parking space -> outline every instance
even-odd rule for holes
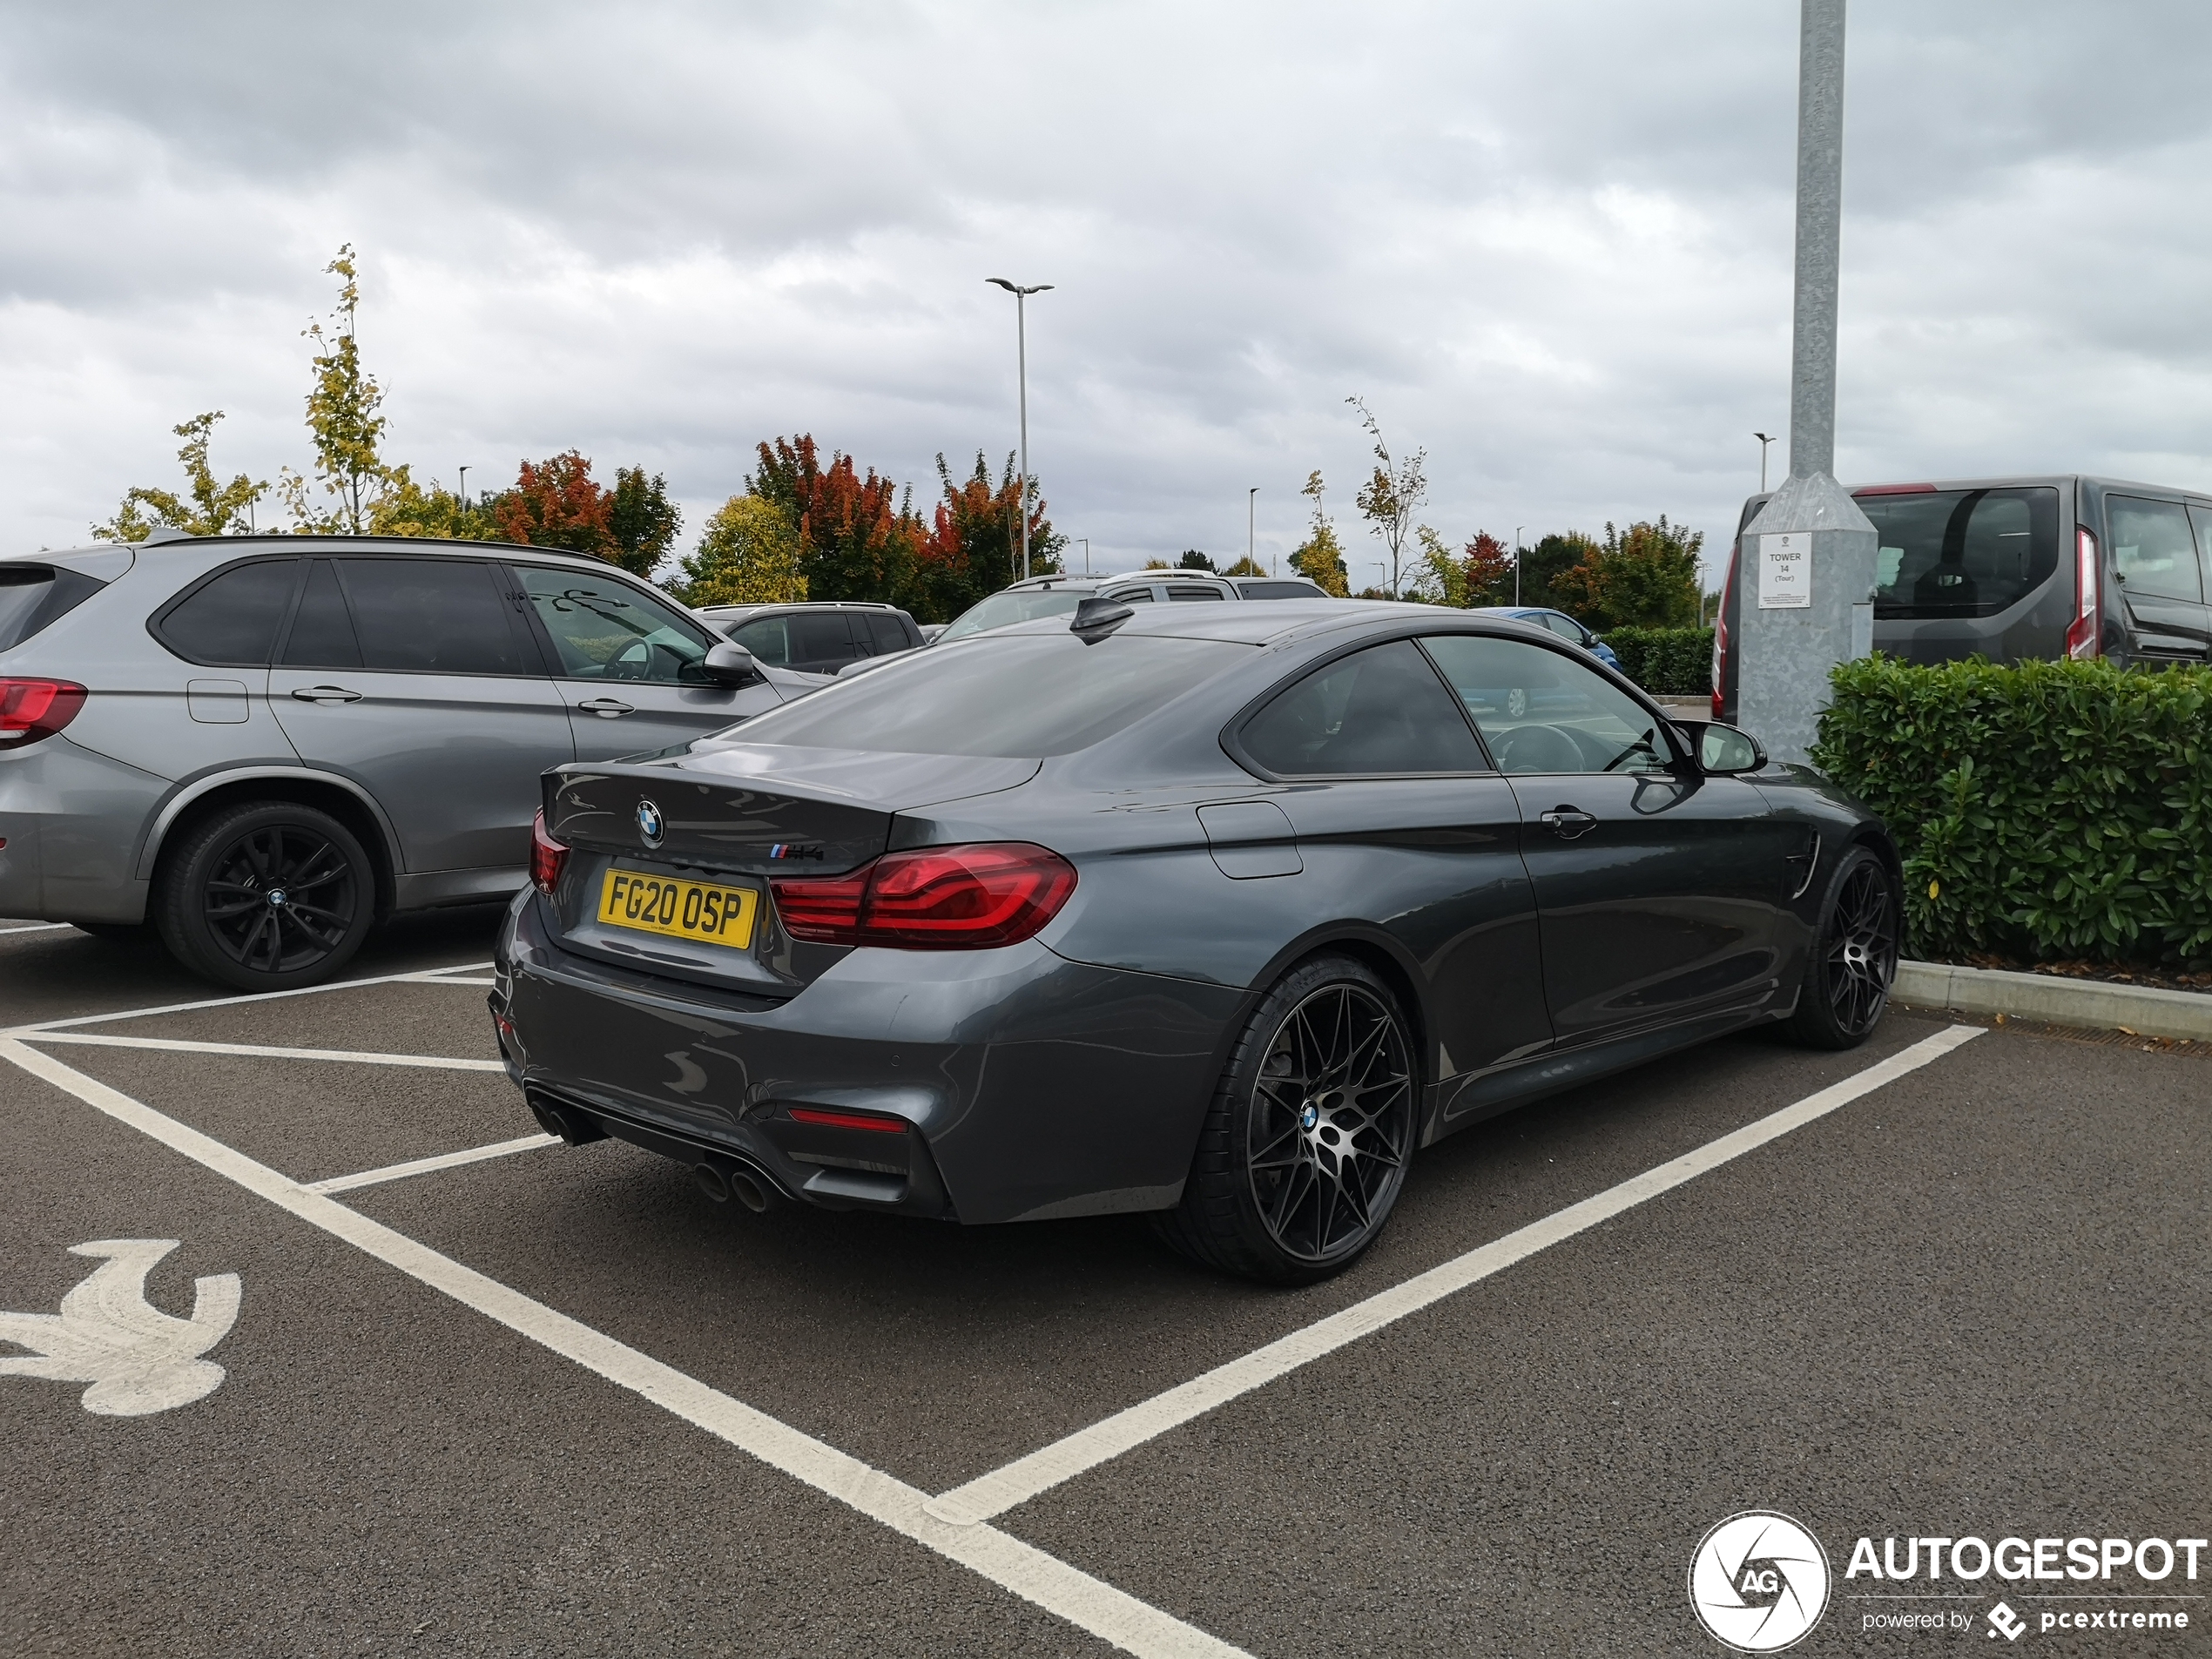
[[[1683,1575],[1706,1528],[1747,1507],[1797,1515],[1843,1561],[1860,1534],[2202,1531],[2212,1440],[2198,1400],[2212,1347],[2202,1268],[2211,1072],[2200,1056],[2086,1047],[1895,1013],[1863,1049],[1824,1056],[1740,1037],[1482,1125],[1424,1153],[1381,1244],[1340,1279],[1301,1291],[1265,1291],[1190,1267],[1131,1217],[993,1229],[710,1203],[679,1167],[617,1143],[549,1147],[491,1059],[480,915],[388,940],[346,989],[226,1002],[132,951],[68,935],[0,933],[9,1025],[78,1021],[0,1048],[10,1225],[0,1243],[0,1308],[50,1314],[96,1264],[69,1249],[99,1239],[179,1239],[145,1281],[151,1304],[181,1320],[203,1276],[238,1274],[240,1311],[206,1356],[226,1373],[212,1393],[146,1416],[101,1416],[70,1382],[0,1376],[10,1432],[0,1510],[25,1547],[0,1568],[28,1651],[306,1652],[1700,1652]],[[1802,1651],[1880,1645],[1841,1598]]]

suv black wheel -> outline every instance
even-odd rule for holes
[[[1159,1232],[1177,1250],[1211,1265],[1271,1282],[1298,1285],[1327,1278],[1351,1264],[1378,1236],[1397,1199],[1413,1145],[1418,1089],[1409,1026],[1392,990],[1364,964],[1345,956],[1323,955],[1302,963],[1276,985],[1251,1018],[1227,1065],[1204,1124],[1180,1206],[1155,1218]]]
[[[284,801],[243,804],[220,811],[189,831],[166,861],[153,906],[162,939],[182,963],[209,978],[247,990],[281,989],[318,982],[335,974],[357,951],[374,918],[374,880],[369,861],[357,838],[337,819],[314,808]]]
[[[1897,890],[1886,864],[1863,846],[1849,851],[1831,882],[1819,930],[1808,961],[1797,1009],[1784,1029],[1794,1041],[1811,1049],[1843,1049],[1858,1046],[1871,1032],[1884,1014],[1898,957],[1900,909]]]

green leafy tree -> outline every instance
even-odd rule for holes
[[[279,489],[299,529],[358,536],[369,529],[377,502],[394,484],[395,473],[382,462],[379,449],[388,425],[381,412],[383,390],[362,366],[356,334],[360,292],[353,248],[346,244],[325,271],[341,278],[338,302],[327,322],[314,320],[303,334],[320,348],[313,358],[314,382],[307,400],[307,419],[314,453],[314,479],[332,504],[320,507],[309,499],[309,480],[287,468]]]
[[[1232,577],[1242,576],[1263,577],[1269,574],[1253,557],[1247,556],[1239,559],[1221,574]]]
[[[1176,567],[1182,570],[1213,573],[1217,570],[1213,560],[1201,550],[1193,549],[1184,550]]]
[[[169,527],[201,536],[250,532],[253,528],[253,507],[271,487],[240,473],[226,483],[218,482],[208,461],[212,428],[225,415],[219,410],[203,413],[172,429],[185,441],[177,454],[186,473],[187,489],[185,496],[158,488],[134,487],[127,490],[112,521],[91,527],[95,538],[118,542],[140,542],[157,527]]]
[[[1352,395],[1345,401],[1359,410],[1364,428],[1372,438],[1375,465],[1370,477],[1355,496],[1356,504],[1374,534],[1389,550],[1388,597],[1395,598],[1401,591],[1403,562],[1416,515],[1426,492],[1425,449],[1418,449],[1405,462],[1394,461],[1377,421],[1359,397]]]
[[[1348,569],[1332,521],[1326,516],[1325,505],[1325,482],[1318,470],[1312,472],[1301,492],[1313,501],[1312,518],[1307,539],[1288,556],[1291,567],[1334,597],[1349,597]]]
[[[1515,597],[1514,571],[1509,560],[1493,595],[1480,601],[1483,604],[1554,608],[1573,610],[1561,594],[1554,590],[1554,582],[1600,549],[1598,543],[1581,532],[1572,530],[1548,535],[1521,550],[1519,597]]]
[[[697,550],[682,562],[681,597],[691,605],[790,603],[806,600],[809,588],[800,569],[802,545],[797,528],[778,505],[759,496],[742,494],[732,497],[710,517]]]
[[[1624,626],[1664,629],[1697,626],[1701,597],[1697,563],[1703,534],[1670,524],[1663,515],[1656,522],[1637,522],[1622,533],[1608,522],[1602,543],[1589,549],[1577,564],[1551,579],[1554,602],[1595,630]]]
[[[481,502],[472,503],[435,482],[427,489],[415,482],[408,467],[392,468],[385,488],[370,509],[369,530],[374,535],[418,538],[473,541],[502,539],[502,532],[496,515]]]
[[[613,544],[612,561],[634,575],[648,577],[667,556],[681,527],[681,510],[668,496],[664,474],[648,476],[641,467],[618,469],[608,524]]]

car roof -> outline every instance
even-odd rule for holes
[[[317,533],[259,532],[251,534],[215,536],[174,536],[135,543],[101,543],[52,552],[6,556],[10,558],[45,559],[124,550],[157,556],[169,550],[204,550],[213,548],[262,550],[343,548],[349,550],[485,556],[525,554],[534,558],[554,558],[597,568],[619,569],[598,557],[569,550],[504,542],[381,536],[352,536]]]
[[[1205,638],[1260,645],[1280,644],[1370,625],[1413,624],[1427,632],[1500,632],[1558,644],[1556,637],[1530,624],[1474,610],[1412,603],[1325,598],[1281,599],[1262,604],[1146,606],[1132,607],[1132,616],[1116,631],[1134,636]],[[1065,614],[987,631],[955,643],[963,645],[977,641],[1067,631],[1069,625]]]
[[[900,608],[885,602],[833,601],[808,602],[768,602],[744,604],[711,604],[695,608],[698,614],[709,616],[743,616],[749,618],[770,613],[829,610],[892,612]]]

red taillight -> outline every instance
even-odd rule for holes
[[[530,880],[540,894],[551,897],[558,883],[570,849],[549,835],[541,810],[533,820],[530,857]]]
[[[1024,843],[989,843],[893,852],[840,878],[774,879],[772,883],[783,926],[795,939],[845,945],[880,945],[912,948],[979,948],[1015,943],[1035,935],[1056,914],[1076,887],[1076,870],[1047,848]]]
[[[1713,719],[1717,722],[1724,718],[1724,697],[1729,647],[1728,606],[1740,552],[1740,543],[1732,550],[1715,619],[1715,637],[1711,670],[1711,708]]]
[[[2076,614],[2066,634],[2067,656],[2073,659],[2088,659],[2101,655],[2101,600],[2098,550],[2094,536],[2087,528],[2077,528]]]
[[[50,737],[64,728],[82,708],[87,694],[84,686],[68,682],[40,678],[0,678],[0,749],[17,747]]]
[[[793,1120],[810,1124],[876,1132],[901,1133],[908,1127],[907,1121],[896,1116],[802,1107],[792,1107],[789,1114]]]

